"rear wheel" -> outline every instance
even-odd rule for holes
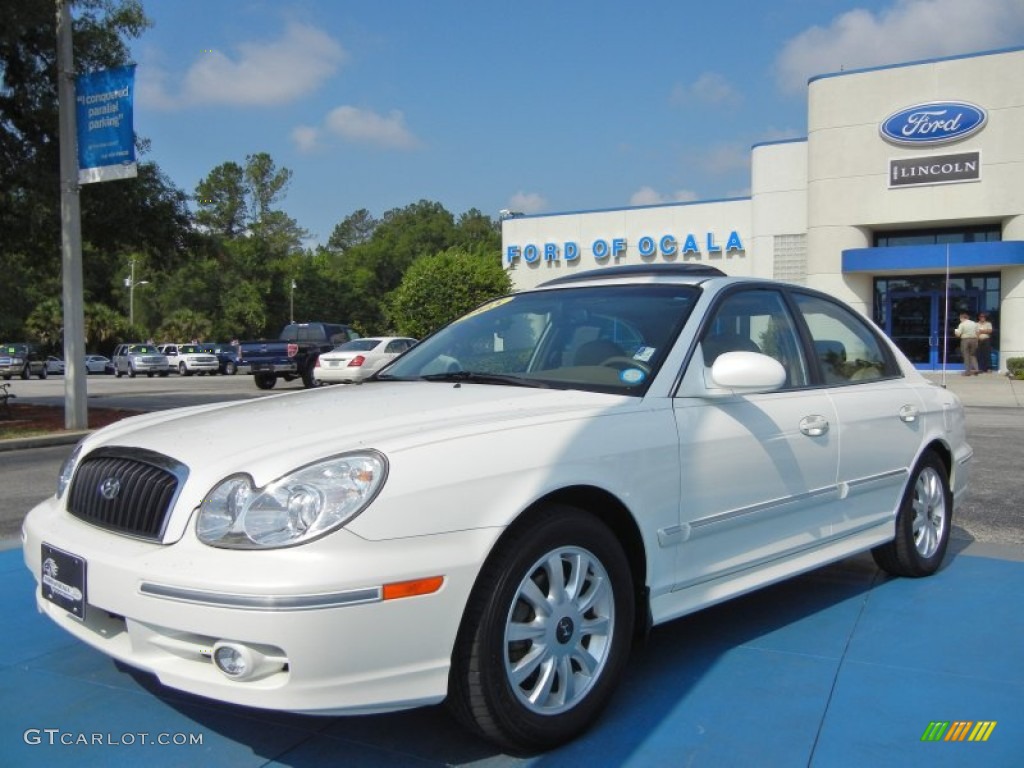
[[[449,687],[449,702],[455,714],[465,725],[508,749],[532,751],[548,749],[572,739],[591,724],[608,701],[627,661],[634,620],[634,591],[627,558],[614,534],[591,515],[573,507],[553,504],[542,518],[513,532],[499,544],[474,588],[456,643]]]
[[[254,380],[257,387],[262,390],[270,390],[276,385],[276,376],[273,374],[254,374]]]
[[[47,378],[48,374],[48,372],[45,366],[45,364],[41,369],[38,375],[38,378],[42,380]]]
[[[947,468],[937,454],[930,451],[921,458],[910,479],[895,522],[895,538],[891,542],[873,549],[872,554],[878,566],[893,575],[911,577],[927,576],[936,572],[942,563],[949,541],[953,506]]]
[[[225,364],[224,369],[224,375],[235,375],[237,372],[237,365],[233,362],[230,361]]]
[[[30,379],[30,369],[28,363],[26,363],[20,374],[21,379],[26,380]]]
[[[178,373],[183,376],[190,375],[190,373],[187,368],[185,362],[180,362],[178,368]]]
[[[128,374],[129,378],[135,378],[136,376],[136,372],[134,368],[135,367],[129,366],[128,370]]]

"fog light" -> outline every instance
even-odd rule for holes
[[[251,655],[245,647],[231,644],[219,644],[214,648],[213,658],[216,665],[221,672],[232,678],[244,678],[250,673],[253,667]]]
[[[215,665],[222,674],[236,681],[248,681],[262,678],[285,669],[288,661],[281,650],[263,645],[260,650],[237,642],[218,641],[214,646],[212,656]]]

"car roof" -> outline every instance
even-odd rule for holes
[[[580,282],[589,282],[628,278],[644,278],[659,277],[688,278],[694,280],[706,279],[712,277],[725,277],[726,273],[715,267],[703,264],[687,264],[664,263],[658,264],[625,265],[571,273],[541,283],[539,287],[545,287]]]

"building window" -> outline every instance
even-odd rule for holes
[[[876,232],[874,236],[874,247],[887,247],[933,245],[982,242],[996,242],[1001,241],[1001,231],[998,224],[973,227],[931,229],[896,231]]]
[[[807,273],[807,251],[805,234],[798,234],[794,235],[775,235],[773,246],[773,275],[775,279],[799,285],[805,285]]]

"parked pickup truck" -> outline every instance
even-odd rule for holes
[[[290,381],[300,378],[306,388],[315,386],[314,368],[320,354],[348,341],[359,338],[359,334],[347,325],[321,322],[288,324],[282,331],[278,339],[242,342],[239,346],[239,369],[248,369],[253,376],[257,387],[261,389],[272,389],[278,379]]]

